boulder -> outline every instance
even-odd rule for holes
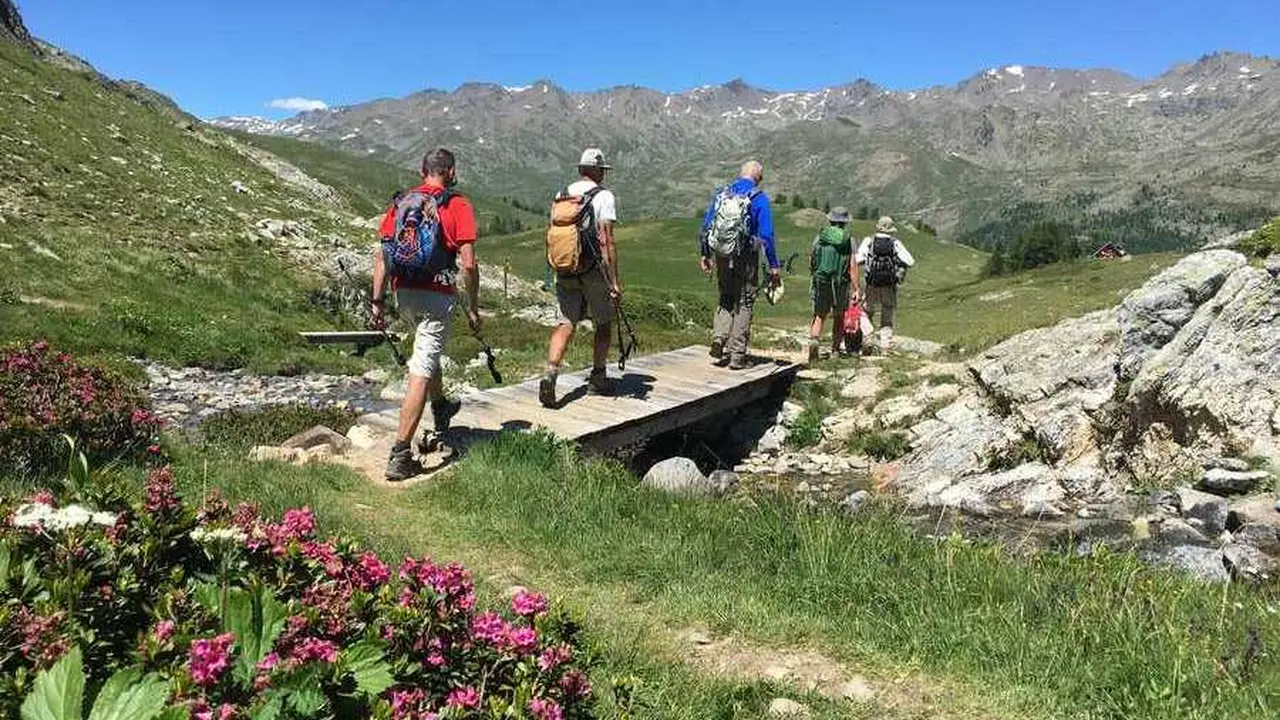
[[[352,447],[352,441],[346,437],[325,426],[319,425],[298,433],[281,443],[281,447],[308,450],[320,446],[327,446],[334,455],[341,455]]]
[[[1209,545],[1210,541],[1205,535],[1185,521],[1179,518],[1166,518],[1159,523],[1157,538],[1163,542],[1173,545]]]
[[[649,469],[641,483],[643,487],[672,493],[709,494],[713,492],[713,487],[707,477],[703,475],[693,460],[683,457],[673,457],[656,464]]]
[[[785,442],[787,435],[787,429],[780,423],[769,428],[760,439],[756,446],[756,452],[763,454],[770,455],[776,454],[781,451]]]
[[[1226,528],[1229,508],[1228,501],[1221,497],[1195,490],[1191,488],[1182,488],[1177,491],[1180,510],[1184,519],[1200,521],[1201,525],[1199,529],[1207,536],[1211,538],[1217,538]]]
[[[807,706],[793,700],[786,698],[775,698],[770,703],[768,707],[768,714],[772,717],[795,718],[804,718],[809,717],[810,712]]]
[[[1230,578],[1220,551],[1212,548],[1197,546],[1178,546],[1149,557],[1157,563],[1188,574],[1198,580],[1208,583],[1228,582]]]
[[[1115,384],[1114,357],[1119,329],[1116,310],[1107,310],[1064,321],[1054,326],[1022,333],[991,348],[970,364],[968,369],[983,390],[1001,405],[1011,408],[1049,398],[1065,390],[1109,394]]]
[[[852,515],[858,512],[865,503],[870,499],[871,495],[867,490],[858,490],[848,495],[841,501],[840,505],[846,513]]]
[[[1250,493],[1263,481],[1267,480],[1271,475],[1265,471],[1235,471],[1218,468],[1213,468],[1206,472],[1197,487],[1201,490],[1219,495],[1242,495]]]
[[[1054,469],[1034,461],[1006,471],[989,473],[968,477],[937,487],[927,487],[907,498],[913,506],[950,508],[981,517],[1001,515],[1054,516],[1063,514],[1055,504],[1065,500],[1066,494]]]
[[[1274,279],[1280,279],[1280,254],[1275,254],[1273,253],[1266,258],[1265,264],[1265,268],[1269,275]]]
[[[368,426],[358,424],[351,427],[346,436],[354,448],[364,450],[373,448],[377,443],[377,438],[374,431]]]
[[[1179,443],[1204,455],[1250,454],[1280,461],[1280,451],[1271,420],[1280,407],[1280,286],[1258,268],[1244,267],[1231,274],[1214,297],[1202,304],[1171,340],[1147,356],[1130,389],[1127,405],[1133,428],[1158,419],[1168,425]]]
[[[1147,281],[1143,286],[1126,297],[1117,310],[1121,332],[1117,367],[1123,379],[1135,378],[1148,357],[1165,346],[1193,316],[1201,305],[1215,295],[1233,272],[1247,264],[1244,255],[1228,250],[1210,250],[1189,256]]]
[[[304,451],[296,448],[286,448],[274,446],[257,446],[251,449],[248,456],[250,460],[291,463],[296,463],[303,458]]]
[[[1257,583],[1263,583],[1272,578],[1280,567],[1280,562],[1255,547],[1245,544],[1232,542],[1222,548],[1222,559],[1232,578],[1238,581]]]
[[[708,481],[713,491],[717,494],[722,495],[732,493],[737,488],[740,483],[740,479],[737,473],[725,470],[716,470],[708,477]]]
[[[882,370],[878,367],[865,367],[859,369],[856,375],[842,387],[840,394],[842,398],[853,400],[860,400],[873,398],[880,392],[879,378]]]

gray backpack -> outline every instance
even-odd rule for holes
[[[712,252],[721,257],[734,257],[743,251],[750,240],[750,207],[755,197],[761,193],[756,187],[746,193],[736,193],[729,187],[725,187],[716,195],[711,222],[707,230],[707,243]]]

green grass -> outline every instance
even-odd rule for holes
[[[897,328],[902,334],[938,342],[956,351],[973,352],[1029,329],[1049,325],[1064,318],[1115,305],[1128,292],[1180,257],[1172,253],[1136,256],[1125,262],[1082,260],[1000,278],[983,279],[981,275],[986,253],[925,234],[904,231],[901,238],[917,260],[900,292]],[[659,294],[716,300],[716,286],[697,269],[697,219],[673,219],[620,226],[617,237],[622,275],[631,302]],[[778,214],[778,254],[784,261],[796,252],[795,274],[783,277],[787,291],[781,304],[772,307],[762,299],[755,305],[758,323],[797,332],[811,320],[807,255],[815,228],[798,226],[790,215]],[[510,261],[515,272],[531,280],[545,278],[544,240],[537,231],[494,239],[481,247],[481,253]],[[872,232],[870,222],[857,221],[852,224],[856,237]]]
[[[763,498],[741,503],[672,498],[638,489],[634,477],[612,463],[578,460],[569,450],[540,438],[511,434],[474,452],[443,480],[401,491],[374,488],[337,469],[265,465],[179,448],[180,475],[191,492],[221,486],[233,498],[255,499],[273,511],[304,503],[317,509],[327,530],[357,533],[391,555],[427,552],[468,562],[492,589],[516,583],[546,588],[586,617],[609,670],[644,677],[645,717],[757,717],[779,687],[715,682],[670,659],[683,652],[663,639],[680,628],[700,627],[762,645],[814,648],[891,688],[893,678],[907,678],[906,695],[918,684],[944,688],[917,717],[1176,718],[1269,717],[1280,698],[1280,667],[1266,654],[1280,642],[1280,625],[1274,622],[1275,588],[1259,591],[1242,586],[1206,587],[1165,571],[1143,567],[1132,556],[1102,552],[1086,558],[1045,552],[1013,559],[997,548],[958,539],[926,540],[913,533],[891,509],[879,506],[852,518]],[[862,710],[817,704],[817,717],[860,717]]]

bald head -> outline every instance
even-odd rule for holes
[[[758,184],[763,180],[764,172],[763,165],[758,161],[754,160],[750,160],[743,164],[740,174],[740,177],[751,179]]]

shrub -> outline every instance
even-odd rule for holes
[[[353,410],[331,406],[316,406],[304,404],[290,404],[251,409],[232,409],[213,414],[201,423],[200,432],[205,442],[235,450],[245,450],[260,445],[277,445],[295,434],[318,425],[323,425],[341,434],[345,434],[354,423],[357,416]]]
[[[142,393],[118,374],[102,368],[79,363],[68,354],[55,352],[43,341],[8,349],[0,357],[0,474],[27,476],[46,475],[63,462],[63,435],[73,437],[91,461],[96,463],[131,456],[140,457],[153,447],[161,423],[151,412]]]
[[[852,453],[873,458],[882,462],[888,462],[905,456],[910,450],[910,442],[906,434],[896,431],[887,431],[862,428],[857,430],[846,440],[846,447]]]
[[[60,697],[81,706],[83,688],[102,688],[92,705],[112,706],[114,694],[128,690],[147,711],[128,717],[307,718],[422,720],[429,718],[591,718],[591,693],[573,623],[549,609],[545,597],[521,590],[502,611],[479,608],[470,573],[461,566],[408,557],[397,568],[348,540],[317,536],[315,518],[307,508],[288,510],[278,522],[261,517],[254,506],[243,504],[233,510],[215,497],[196,508],[179,498],[171,471],[164,467],[150,473],[142,500],[127,503],[124,493],[102,483],[72,483],[87,490],[57,496],[47,490],[23,502],[0,501],[0,650],[0,715],[16,718],[22,702],[35,706]]]
[[[1272,254],[1280,254],[1280,217],[1277,217],[1249,237],[1239,243],[1239,249],[1247,254],[1259,257],[1266,257]]]

